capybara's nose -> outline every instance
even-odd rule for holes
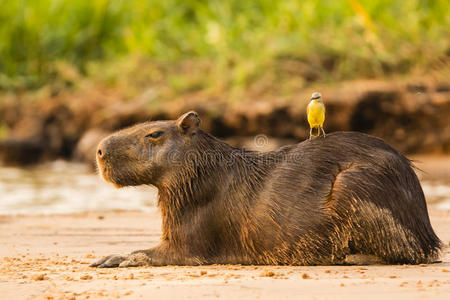
[[[110,158],[110,157],[114,151],[114,145],[118,144],[117,143],[117,138],[113,136],[111,136],[104,138],[98,145],[96,154],[98,159],[104,161]]]
[[[107,149],[105,141],[103,141],[98,145],[96,154],[98,159],[103,159],[105,158],[107,153]]]
[[[100,147],[97,151],[97,156],[100,158],[102,158],[104,153],[102,149]]]

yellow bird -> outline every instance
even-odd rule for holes
[[[324,132],[323,133],[323,137],[327,136],[323,128],[323,124],[325,120],[325,107],[322,100],[322,95],[318,92],[314,92],[311,97],[311,101],[307,107],[307,119],[310,126],[310,135],[309,139],[311,140],[313,135],[313,128],[317,128],[317,135],[315,136],[320,136],[320,131]]]

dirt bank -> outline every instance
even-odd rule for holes
[[[197,110],[201,115],[203,129],[223,138],[252,136],[260,134],[289,141],[304,140],[309,132],[305,116],[305,108],[312,90],[320,90],[324,96],[327,112],[325,128],[328,132],[343,130],[356,130],[382,137],[404,153],[450,153],[450,83],[419,80],[404,81],[352,81],[330,86],[317,86],[288,93],[276,95],[252,89],[242,97],[242,101],[228,101],[226,95],[219,97],[197,92],[188,93],[173,100],[161,100],[152,89],[148,89],[135,98],[124,101],[124,96],[112,89],[91,87],[83,89],[43,92],[30,99],[30,95],[12,94],[0,96],[0,119],[4,128],[0,143],[0,161],[10,164],[29,164],[57,158],[74,159],[92,162],[94,149],[99,139],[109,132],[150,119],[172,119],[188,110]]]

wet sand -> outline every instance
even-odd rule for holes
[[[2,299],[91,299],[104,298],[145,299],[149,298],[158,299],[178,298],[182,299],[215,298],[232,299],[236,298],[261,299],[309,298],[320,299],[378,299],[382,297],[401,299],[426,298],[431,299],[450,299],[450,211],[440,211],[430,208],[430,213],[433,226],[445,245],[442,257],[443,262],[429,265],[361,266],[322,266],[314,267],[221,265],[190,267],[146,267],[123,269],[99,269],[87,267],[90,263],[103,256],[114,253],[127,253],[131,251],[150,247],[158,243],[160,232],[160,218],[158,213],[127,212],[87,213],[80,214],[37,216],[0,216],[0,294]]]

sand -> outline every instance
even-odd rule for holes
[[[0,299],[95,299],[99,298],[148,299],[179,299],[219,298],[228,299],[242,298],[255,299],[376,299],[385,298],[408,299],[418,298],[435,299],[450,299],[450,211],[439,211],[431,208],[430,213],[433,226],[445,245],[441,263],[427,265],[361,266],[324,266],[310,267],[221,265],[190,267],[175,266],[104,269],[90,268],[89,264],[102,256],[115,253],[125,254],[138,249],[145,249],[157,244],[160,233],[160,218],[158,213],[126,212],[115,212],[38,216],[0,216]]]

